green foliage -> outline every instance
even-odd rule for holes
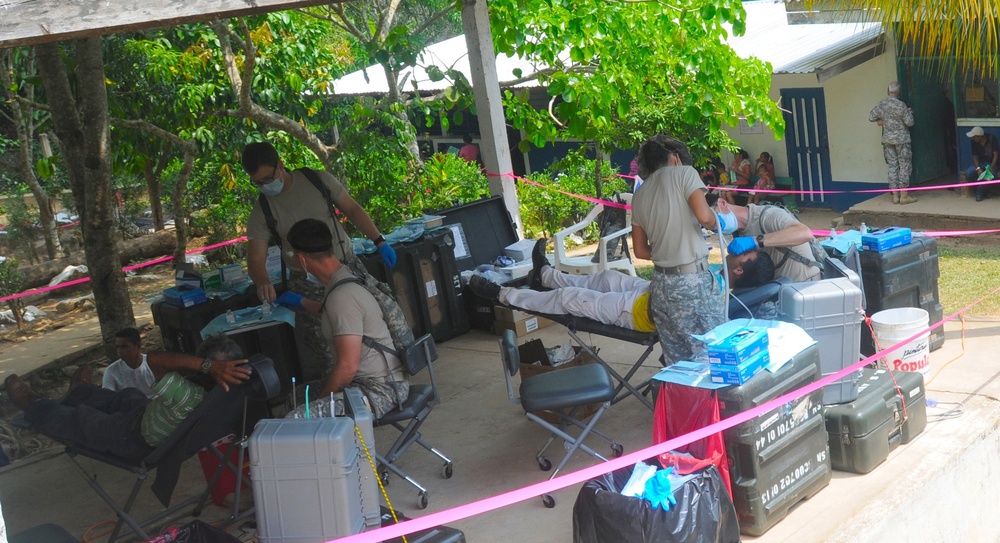
[[[407,211],[413,203],[418,184],[418,170],[416,162],[403,142],[403,134],[410,129],[408,122],[393,114],[374,109],[363,101],[359,101],[354,104],[340,109],[341,123],[340,152],[337,157],[335,174],[345,181],[353,196],[369,213],[376,225],[387,230],[409,218]]]
[[[476,164],[446,153],[437,153],[425,162],[419,180],[418,190],[414,192],[408,215],[417,216],[423,211],[437,210],[477,200],[489,196],[489,186],[487,178]]]
[[[595,161],[585,157],[585,149],[581,148],[553,164],[546,172],[530,174],[527,178],[548,188],[525,183],[519,184],[520,211],[526,238],[549,237],[558,231],[579,221],[592,209],[594,204],[559,192],[595,197],[597,192],[594,180]],[[601,169],[601,191],[605,198],[615,192],[624,192],[628,190],[627,182],[614,174],[606,160]],[[585,239],[596,239],[597,230],[596,226],[586,231]]]
[[[35,246],[39,238],[39,231],[35,225],[37,213],[28,207],[24,200],[25,190],[8,196],[4,210],[7,220],[7,241],[10,247],[25,260],[34,263],[40,260]]]
[[[489,5],[497,53],[518,54],[550,69],[537,75],[553,102],[553,112],[558,122],[529,103],[527,91],[506,91],[504,97],[505,110],[514,127],[525,131],[529,143],[540,147],[547,141],[569,138],[598,142],[606,149],[627,149],[656,132],[667,132],[686,139],[695,156],[733,145],[722,129],[724,123],[736,127],[742,114],[751,122],[761,121],[774,130],[777,139],[783,136],[784,123],[780,112],[769,96],[771,66],[755,59],[741,59],[723,41],[731,28],[737,35],[745,31],[745,12],[739,0],[683,0],[679,2],[606,2],[602,0],[496,0]]]
[[[24,290],[25,282],[23,274],[18,269],[18,261],[12,257],[0,262],[0,296],[6,296],[18,293]],[[22,315],[24,306],[22,297],[6,301],[6,303],[13,314],[19,330],[23,327],[23,319]]]

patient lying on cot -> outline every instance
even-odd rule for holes
[[[544,250],[546,239],[537,241],[533,255],[533,268],[529,276],[530,289],[520,289],[502,286],[478,275],[472,277],[468,286],[478,295],[517,308],[552,315],[571,315],[590,319],[606,324],[642,332],[651,332],[656,330],[648,311],[649,281],[612,270],[607,270],[588,276],[563,273],[549,266]],[[739,255],[727,255],[726,262],[732,286],[738,288],[758,286],[774,279],[774,264],[769,255],[761,250]]]

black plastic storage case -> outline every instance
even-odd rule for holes
[[[514,225],[501,197],[493,197],[434,212],[434,214],[444,216],[443,224],[455,233],[457,251],[456,264],[460,272],[474,269],[481,264],[489,264],[495,261],[497,257],[504,254],[504,249],[518,240]],[[472,328],[492,333],[495,320],[494,301],[480,297],[467,288],[464,294],[467,313]]]
[[[388,284],[395,295],[416,337],[429,333],[438,342],[466,333],[470,328],[464,300],[460,274],[455,258],[455,235],[450,228],[436,228],[425,232],[422,238],[416,241],[392,245],[397,255],[395,268],[389,269],[378,255],[368,255],[362,259],[368,271],[375,277]]]
[[[200,333],[203,328],[217,316],[229,310],[237,310],[260,304],[255,289],[248,289],[245,293],[227,298],[210,297],[207,302],[184,308],[161,301],[151,304],[151,311],[154,322],[160,329],[164,350],[194,355],[202,340]]]
[[[929,325],[939,322],[943,317],[943,308],[939,300],[938,284],[939,270],[937,244],[934,238],[914,235],[910,244],[894,248],[882,253],[861,250],[862,277],[867,300],[867,312],[869,316],[886,309],[911,307],[925,309],[929,315]],[[870,328],[862,327],[862,353],[868,357],[876,352]],[[938,327],[930,332],[930,350],[936,350],[942,346],[945,340],[944,327]]]
[[[923,431],[927,424],[924,381],[923,375],[917,372],[895,372],[891,375],[884,369],[864,369],[859,396],[855,402],[827,407],[824,413],[829,440],[832,467],[837,470],[863,474],[871,471],[887,458],[888,454],[900,444],[904,444]],[[898,392],[893,381],[893,375],[899,388]],[[904,400],[906,412],[904,417]]]
[[[848,279],[843,277],[782,285],[778,300],[778,311],[780,320],[796,324],[805,330],[819,345],[822,376],[831,375],[860,361],[861,330],[864,314],[862,303],[862,291]],[[831,404],[850,402],[857,398],[857,388],[861,373],[854,372],[824,387],[822,403]]]
[[[828,439],[822,416],[822,390],[818,390],[725,431],[724,438],[729,461],[732,490],[741,532],[750,535],[761,535],[782,519],[795,504],[814,495],[828,484],[832,476],[827,443]],[[801,352],[776,372],[762,371],[741,386],[719,389],[720,415],[724,418],[743,412],[816,381],[821,373],[819,347],[814,344]]]

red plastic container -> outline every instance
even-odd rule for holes
[[[218,506],[225,506],[225,498],[236,491],[236,477],[232,471],[227,469],[222,471],[216,484],[212,489],[211,494],[213,503]],[[210,481],[220,463],[219,459],[206,448],[199,451],[198,456],[206,481]],[[232,446],[232,442],[235,436],[232,434],[220,439],[213,444],[222,454],[226,456],[233,465],[237,464],[238,460],[239,446]],[[244,475],[249,479],[250,473],[250,463],[249,454],[245,454],[242,469]],[[244,484],[241,493],[251,491],[249,486]]]

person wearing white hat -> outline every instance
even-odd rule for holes
[[[1000,145],[996,136],[985,132],[981,126],[975,126],[966,134],[971,140],[971,150],[973,165],[964,171],[966,181],[976,181],[983,177],[987,169],[991,173],[982,180],[993,179],[998,175],[998,166],[1000,166]],[[986,186],[977,186],[975,199],[978,203],[985,198]]]
[[[909,186],[912,167],[911,137],[908,129],[914,125],[913,111],[899,97],[901,88],[897,81],[893,81],[888,84],[887,92],[888,96],[880,101],[871,111],[869,117],[870,122],[876,122],[882,129],[882,143],[885,159],[888,166],[888,182],[894,204],[910,204],[918,200],[907,194],[906,190]]]

